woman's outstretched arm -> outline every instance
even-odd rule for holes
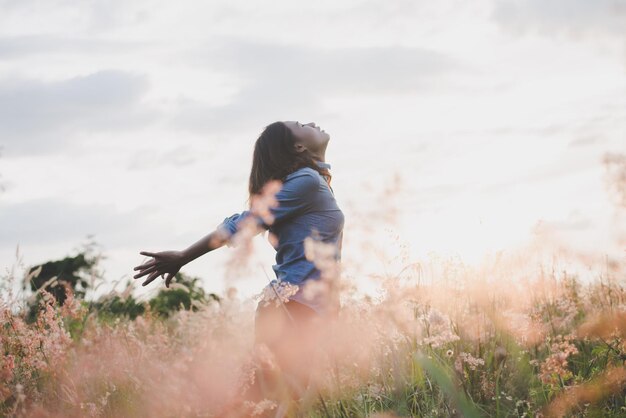
[[[159,276],[164,276],[165,280],[165,284],[168,288],[171,281],[178,271],[186,264],[207,253],[224,245],[228,238],[224,231],[218,228],[182,251],[171,251],[153,252],[141,251],[140,254],[146,256],[153,257],[153,259],[141,265],[135,267],[134,270],[140,270],[140,272],[134,276],[135,280],[148,274],[148,276],[141,286],[146,286]]]
[[[143,251],[139,253],[153,258],[153,259],[133,269],[141,272],[134,276],[135,279],[149,275],[141,285],[145,286],[153,281],[156,277],[164,276],[166,287],[169,287],[170,282],[182,266],[203,255],[226,244],[231,247],[237,244],[230,240],[242,227],[252,227],[255,234],[269,228],[271,224],[279,224],[288,220],[302,212],[311,205],[317,189],[320,185],[320,177],[313,169],[306,169],[299,172],[281,186],[280,190],[274,194],[276,205],[269,205],[268,209],[272,219],[268,220],[261,216],[247,210],[233,215],[227,218],[212,232],[182,251],[166,251],[154,253]]]
[[[188,263],[211,251],[221,247],[227,242],[228,238],[220,228],[219,228],[205,236],[184,250],[182,252],[184,264]]]

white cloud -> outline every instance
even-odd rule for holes
[[[118,27],[137,25],[146,20],[154,10],[158,10],[157,0],[135,0],[131,1],[119,0],[0,0],[0,9],[3,13],[0,17],[0,33],[24,34],[34,30],[45,33],[60,32],[66,33],[87,32],[94,34],[110,31]]]
[[[61,243],[76,242],[90,234],[94,234],[97,240],[113,246],[122,246],[127,245],[134,235],[138,240],[158,240],[159,235],[165,231],[163,227],[160,231],[158,226],[151,224],[148,219],[153,210],[146,207],[123,213],[116,210],[114,204],[92,204],[84,205],[70,203],[59,197],[28,200],[17,203],[0,205],[0,246],[14,247],[18,243],[22,245],[53,245]]]
[[[162,152],[154,149],[148,148],[135,152],[129,159],[127,166],[127,170],[135,170],[152,169],[155,167],[162,167],[165,165],[171,165],[177,167],[183,167],[191,165],[197,162],[198,158],[198,151],[189,145],[181,145],[173,149],[167,150]]]
[[[0,38],[0,57],[3,61],[19,59],[28,56],[58,56],[59,54],[90,55],[103,53],[116,54],[132,50],[137,50],[148,45],[146,43],[138,42],[109,40],[92,37],[63,36],[48,34],[37,34],[35,35],[11,36]]]
[[[623,39],[626,23],[626,2],[622,0],[499,0],[495,2],[493,17],[504,29],[518,33],[523,33],[535,31],[547,35],[556,35],[563,34],[574,37],[593,36],[611,36]]]
[[[179,110],[173,121],[177,128],[204,131],[216,131],[257,127],[268,123],[279,115],[290,115],[295,108],[300,113],[324,112],[324,99],[331,97],[348,97],[412,95],[419,91],[431,91],[438,80],[459,69],[461,64],[445,54],[427,49],[400,46],[359,48],[319,48],[285,44],[260,43],[236,40],[207,44],[204,54],[185,57],[191,64],[211,71],[226,73],[241,80],[242,88],[226,106],[210,106],[192,98],[178,101]]]
[[[208,45],[204,63],[206,67],[240,75],[244,81],[253,81],[256,85],[271,84],[278,90],[310,91],[317,95],[340,94],[410,94],[416,91],[429,88],[429,82],[433,79],[457,69],[460,65],[454,58],[440,52],[423,48],[397,46],[324,48],[308,47],[292,44],[261,43],[237,40],[232,40],[214,45]]]
[[[153,118],[154,114],[139,103],[148,86],[145,77],[120,71],[108,70],[55,82],[44,82],[35,80],[13,79],[0,80],[0,142],[7,156],[23,154],[60,153],[78,134],[93,131],[103,132],[124,130],[144,126]]]

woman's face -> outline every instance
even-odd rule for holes
[[[323,130],[322,130],[313,122],[302,124],[297,121],[285,121],[285,125],[289,127],[296,139],[296,149],[301,150],[306,149],[316,155],[319,155],[324,153],[330,139],[330,135]]]

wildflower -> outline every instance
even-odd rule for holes
[[[574,376],[572,374],[567,368],[568,364],[567,360],[569,356],[579,353],[577,349],[570,341],[571,337],[565,337],[558,335],[550,347],[551,353],[541,365],[540,372],[540,378],[543,383],[554,385],[558,383],[558,379],[566,380]]]
[[[484,360],[480,358],[473,357],[470,353],[461,352],[455,361],[455,368],[459,373],[463,373],[463,364],[467,364],[470,369],[474,371],[479,366],[484,365]]]
[[[80,408],[82,409],[86,409],[89,417],[94,417],[98,415],[99,415],[99,411],[97,407],[94,403],[90,402],[84,403],[80,402]]]
[[[517,410],[518,414],[522,414],[522,412],[523,412],[525,414],[527,413],[522,411],[524,411],[528,410],[530,407],[530,405],[528,401],[524,400],[518,400],[515,405]]]
[[[266,344],[261,343],[256,345],[254,353],[255,357],[255,361],[265,369],[274,370],[278,368],[274,354],[272,352]]]
[[[263,302],[263,306],[268,306],[273,301],[278,308],[283,303],[287,303],[290,297],[296,294],[299,290],[299,286],[279,279],[274,279],[262,290],[263,291],[255,296]]]
[[[438,311],[434,309],[431,309],[428,315],[428,321],[430,325],[435,327],[447,325],[448,322],[446,317]]]
[[[268,399],[264,399],[257,403],[249,401],[244,401],[244,406],[250,410],[250,416],[260,416],[266,411],[271,411],[279,406],[274,402]]]
[[[460,337],[451,330],[451,323],[448,317],[442,313],[432,308],[427,314],[422,316],[421,318],[425,325],[428,331],[428,336],[422,339],[421,343],[430,345],[434,348],[438,348],[443,346],[448,343],[460,340]]]
[[[453,350],[449,349],[450,350],[447,350],[446,355],[449,359],[450,358],[452,357],[454,353]]]
[[[440,334],[429,337],[424,338],[422,341],[423,344],[430,344],[434,348],[438,348],[448,343],[460,340],[460,337],[447,329]]]
[[[480,388],[481,392],[485,398],[490,398],[494,397],[495,393],[495,384],[493,380],[486,371],[482,371],[480,375]]]
[[[240,373],[238,377],[237,384],[232,388],[237,390],[241,393],[246,393],[254,384],[256,380],[256,373],[257,369],[254,361],[250,361],[241,365]],[[233,391],[229,396],[231,398],[235,397],[236,393]]]
[[[372,398],[377,400],[381,400],[384,392],[383,387],[377,384],[368,384],[368,395]]]
[[[108,390],[103,397],[102,395],[99,399],[99,401],[102,407],[104,407],[106,406],[108,402],[108,398],[109,398],[111,394]]]

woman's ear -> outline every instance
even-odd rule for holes
[[[306,148],[305,146],[299,143],[295,143],[295,145],[294,146],[297,152],[302,152],[307,149]]]

